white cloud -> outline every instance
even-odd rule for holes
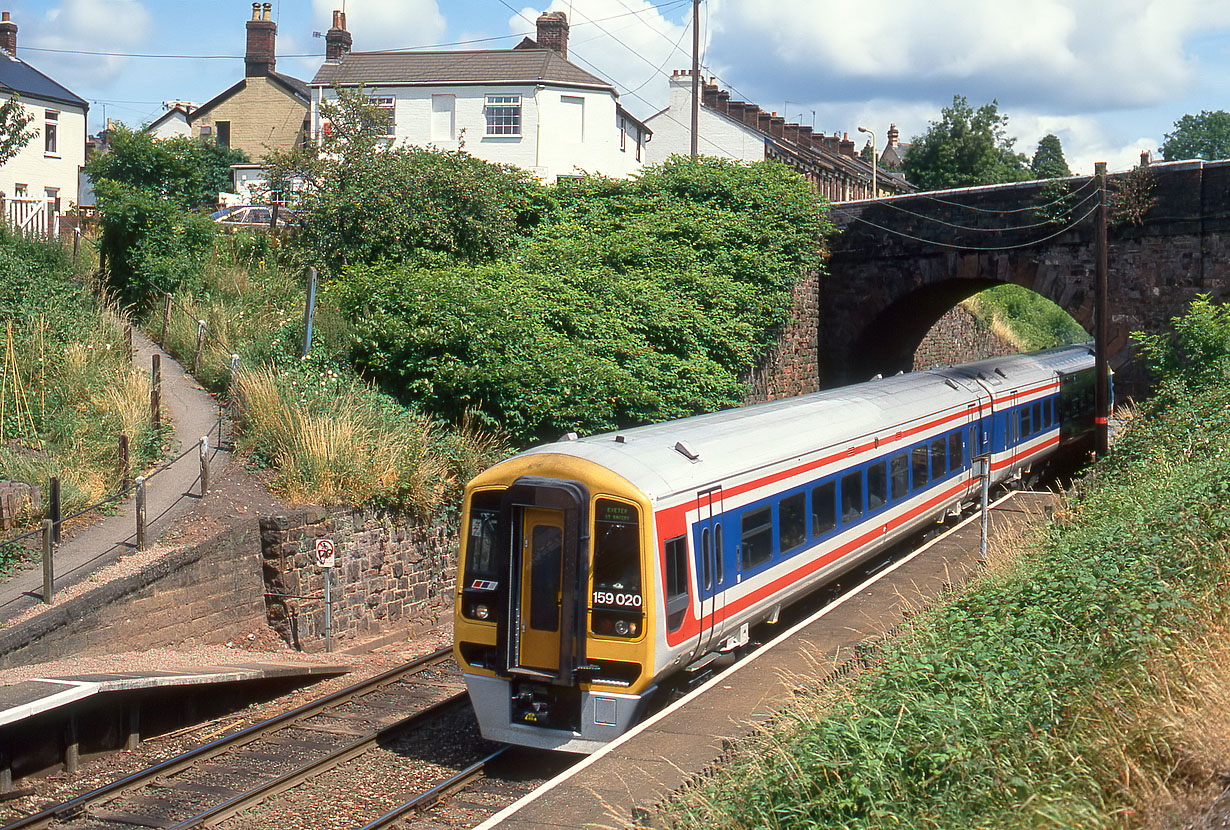
[[[436,0],[346,0],[347,29],[352,33],[354,51],[375,51],[432,45],[442,42],[447,25]],[[333,11],[342,9],[342,0],[312,0],[313,26],[323,33],[332,25]]]
[[[63,0],[58,5],[47,10],[42,20],[35,20],[29,27],[31,44],[39,48],[88,51],[137,51],[150,43],[154,19],[140,0]],[[54,61],[59,76],[58,80],[71,88],[88,85],[94,88],[107,88],[116,80],[128,62],[125,58],[104,56],[57,54]],[[19,30],[18,55],[25,39]]]

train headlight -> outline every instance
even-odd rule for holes
[[[472,608],[472,612],[475,619],[485,621],[491,618],[491,608],[485,604],[477,603]]]
[[[621,619],[615,622],[614,629],[615,633],[619,636],[625,637],[630,635],[631,630],[630,625],[626,620]]]

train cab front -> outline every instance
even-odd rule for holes
[[[586,470],[587,462],[564,456],[553,464],[556,475],[512,475],[525,469],[529,459],[513,459],[474,480],[466,490],[456,598],[455,649],[483,736],[491,740],[548,749],[591,753],[638,722],[652,688],[652,651],[644,559],[647,505],[609,472]],[[544,466],[542,456],[530,456],[532,469]]]

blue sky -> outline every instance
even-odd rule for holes
[[[922,133],[957,93],[976,106],[996,98],[1021,151],[1031,156],[1038,139],[1050,131],[1060,136],[1073,172],[1088,172],[1099,159],[1116,171],[1136,164],[1141,149],[1155,150],[1184,113],[1230,108],[1230,2],[1221,0],[870,0],[704,0],[701,11],[704,71],[732,94],[822,131],[856,134],[857,126],[870,126],[882,146],[889,123],[896,123],[904,140]],[[332,9],[345,5],[356,50],[419,48],[508,48],[533,29],[531,21],[543,10],[564,10],[571,20],[570,57],[581,66],[614,82],[630,112],[645,118],[664,105],[669,72],[689,66],[691,0],[551,0],[550,6],[498,0],[274,0],[280,71],[309,81],[320,63],[324,42],[312,35],[329,27]],[[251,15],[251,0],[4,0],[19,28],[19,55],[91,102],[91,132],[107,117],[136,126],[157,116],[167,100],[206,101],[243,77],[244,23]],[[147,58],[85,52],[189,56]]]

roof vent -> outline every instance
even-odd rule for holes
[[[1006,378],[1006,374],[1000,367],[996,367],[994,371],[1001,377]]]
[[[960,391],[959,386],[950,378],[945,378],[945,384],[954,390]]]
[[[614,436],[614,442],[621,444],[626,444],[626,437],[621,434]]]
[[[578,440],[578,434],[575,432],[569,432],[560,437],[560,441],[565,441],[570,442]]]
[[[699,453],[694,450],[685,441],[678,441],[674,446],[674,450],[678,452],[690,460],[694,461],[699,459]]]

